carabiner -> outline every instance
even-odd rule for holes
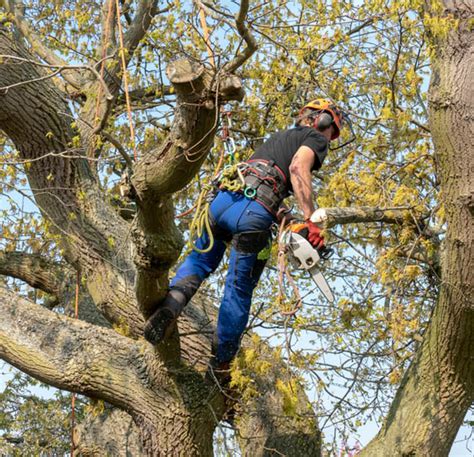
[[[228,137],[225,141],[225,148],[228,154],[232,155],[235,153],[236,149],[235,142],[233,138],[232,137]]]
[[[244,191],[244,196],[248,198],[253,199],[256,195],[256,189],[248,187],[246,187]]]

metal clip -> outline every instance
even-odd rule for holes
[[[225,140],[225,148],[228,154],[233,155],[235,152],[236,148],[234,139],[231,137],[227,137]]]

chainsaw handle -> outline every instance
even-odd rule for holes
[[[318,253],[322,260],[327,260],[332,257],[335,251],[333,248],[325,246],[321,247],[323,248],[318,249]]]

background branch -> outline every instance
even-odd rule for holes
[[[223,66],[223,71],[225,72],[232,73],[243,65],[243,63],[251,57],[258,47],[257,43],[252,34],[245,24],[245,21],[248,13],[249,5],[249,0],[242,0],[241,2],[239,11],[235,19],[235,25],[239,34],[245,42],[247,46],[242,52],[237,54],[234,59]],[[225,18],[231,18],[232,16],[216,9],[214,6],[209,3],[198,0],[194,0],[199,9],[200,8],[207,14],[217,20],[226,24],[231,28],[235,28],[231,21]]]
[[[236,26],[239,33],[248,46],[230,62],[224,66],[224,71],[231,73],[234,72],[248,60],[253,54],[257,50],[258,46],[256,41],[251,33],[249,28],[244,24],[248,13],[249,5],[249,0],[242,0],[241,3],[239,12],[236,18]]]
[[[138,5],[137,12],[129,28],[124,37],[124,42],[125,46],[128,51],[128,58],[130,59],[133,55],[133,53],[140,41],[145,35],[152,22],[154,15],[158,13],[157,6],[157,0],[141,0]]]
[[[45,257],[38,254],[30,254],[22,252],[0,252],[0,274],[16,278],[24,281],[31,286],[54,296],[58,299],[64,286],[64,265],[47,260]]]

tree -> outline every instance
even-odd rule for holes
[[[337,2],[299,5],[271,2],[253,6],[243,0],[234,11],[217,4],[171,4],[162,8],[148,0],[121,4],[110,0],[81,9],[73,2],[0,2],[4,12],[0,33],[0,127],[5,134],[2,192],[18,196],[25,176],[39,214],[21,214],[10,227],[4,226],[0,273],[31,285],[1,288],[0,353],[3,359],[46,383],[104,401],[129,414],[118,419],[107,412],[86,426],[97,437],[110,420],[125,423],[131,416],[144,455],[212,454],[212,435],[219,421],[235,409],[234,425],[243,454],[320,455],[321,443],[318,422],[343,422],[348,432],[365,416],[384,410],[387,397],[379,394],[396,385],[409,362],[383,430],[364,452],[368,455],[446,455],[472,400],[474,379],[467,352],[472,339],[472,196],[470,167],[456,168],[454,150],[467,166],[472,160],[468,123],[463,117],[472,102],[466,95],[472,50],[469,6],[369,2],[361,8]],[[254,147],[266,132],[289,124],[293,109],[320,91],[347,105],[356,117],[359,146],[332,156],[318,198],[342,259],[332,275],[343,281],[341,301],[324,316],[302,310],[287,333],[287,352],[269,349],[258,336],[250,337],[234,368],[233,381],[239,406],[226,401],[226,394],[204,380],[216,312],[211,300],[201,293],[190,305],[171,340],[154,349],[141,338],[144,320],[166,291],[169,273],[184,244],[176,223],[175,208],[184,209],[213,172],[218,158],[211,150],[221,121],[220,106],[242,100],[244,104],[233,106],[234,134]],[[315,381],[318,390],[330,392],[330,380],[343,379],[345,390],[325,414],[314,413],[296,371]],[[254,301],[263,301],[252,324],[286,330],[289,322],[275,315],[275,288],[271,275]],[[294,335],[302,330],[324,338],[324,347],[309,353],[293,348]],[[76,276],[80,284],[80,320],[74,320],[48,308],[67,308]],[[213,24],[212,59],[196,21],[199,8]],[[421,88],[430,58],[432,71],[429,127],[424,110],[426,96]],[[344,356],[340,366],[322,358],[323,351]],[[449,121],[465,134],[454,137],[441,129]],[[133,113],[136,138],[129,133],[127,105]],[[119,196],[119,186],[128,194],[129,201]],[[436,155],[432,155],[429,132],[433,137]],[[126,172],[120,183],[113,176]],[[443,356],[433,362],[433,351]]]

